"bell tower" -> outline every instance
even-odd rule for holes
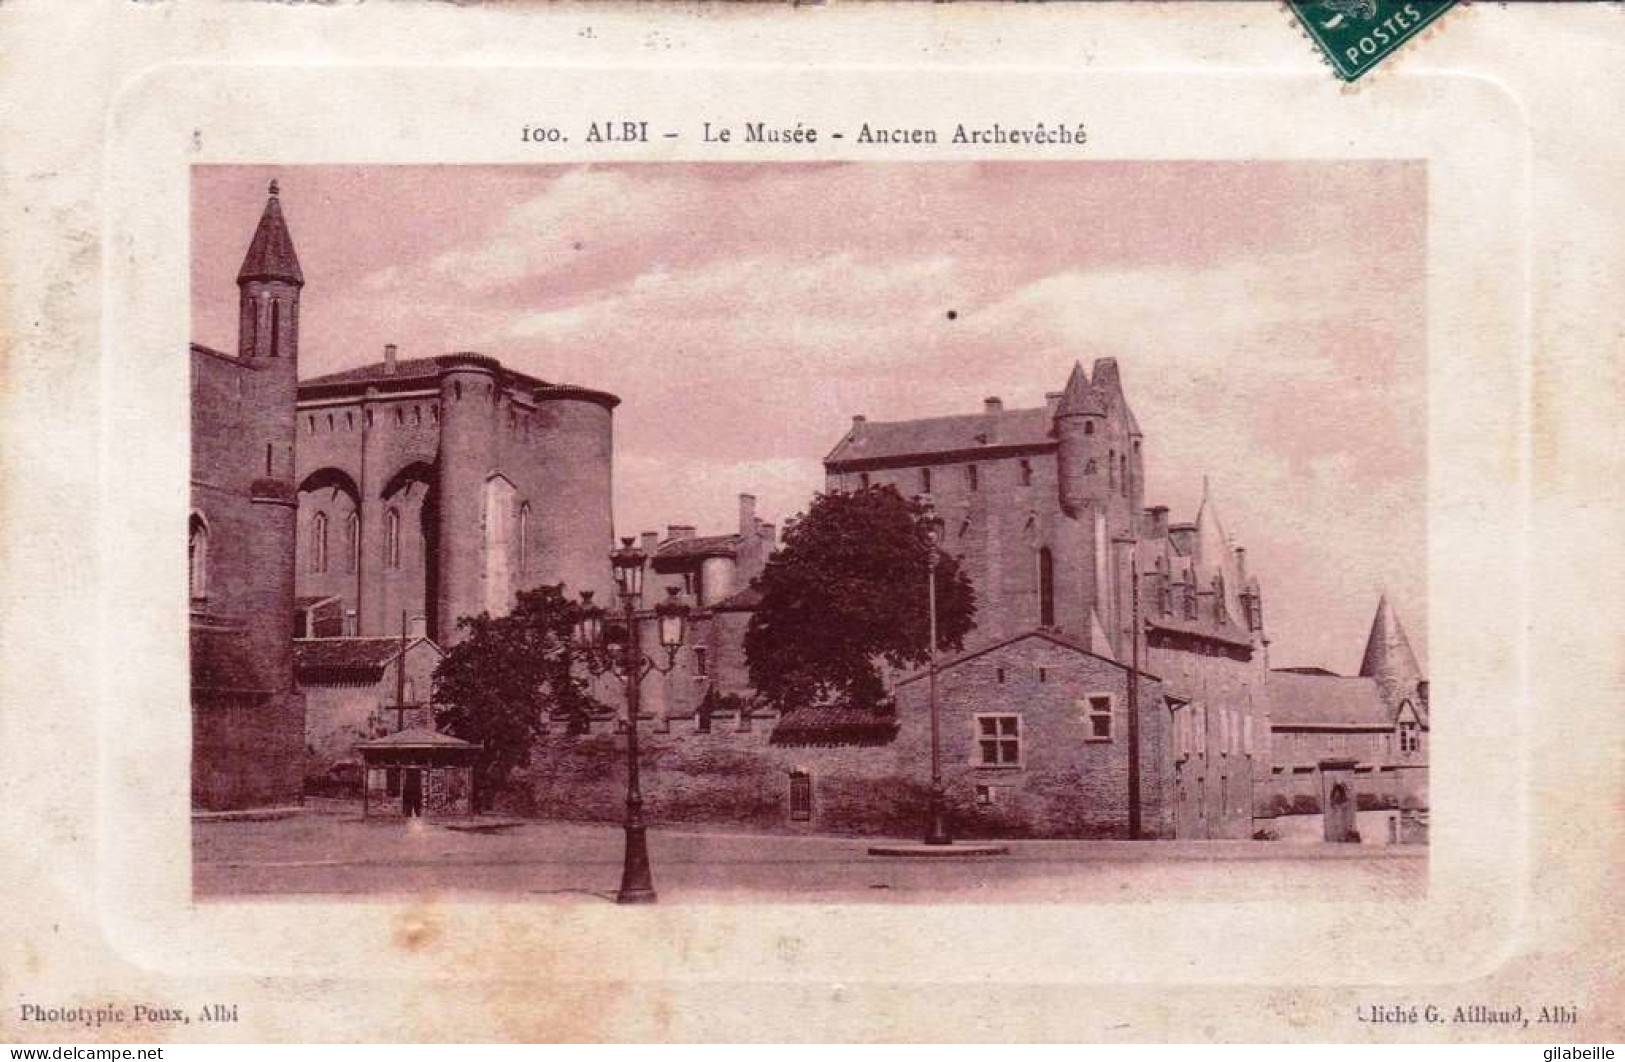
[[[290,379],[297,374],[299,296],[305,282],[281,208],[277,180],[269,182],[268,199],[236,280],[240,290],[239,357],[261,363],[261,368],[271,368],[263,363],[279,359]]]

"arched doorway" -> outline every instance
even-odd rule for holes
[[[1355,805],[1345,785],[1340,782],[1331,787],[1324,814],[1325,826],[1325,840],[1331,842],[1348,842],[1358,840],[1355,825]]]

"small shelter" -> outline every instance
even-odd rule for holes
[[[426,728],[411,728],[355,745],[363,763],[363,816],[440,817],[466,816],[473,813],[473,768],[481,747]]]

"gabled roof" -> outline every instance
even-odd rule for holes
[[[269,187],[269,197],[238,274],[238,283],[254,280],[279,280],[303,286],[304,280],[280,205],[277,182],[273,180]]]
[[[400,654],[402,642],[398,637],[349,637],[293,639],[295,672],[336,671],[380,671]],[[407,639],[407,652],[421,644],[427,644],[439,655],[441,651],[435,643],[424,637]]]
[[[1108,646],[1105,653],[1070,635],[1051,628],[1033,628],[990,641],[937,662],[937,673],[942,672],[1020,641],[1032,638],[1039,638],[1058,646],[1102,661],[1126,672],[1130,670],[1129,666],[1112,658]],[[898,680],[894,685],[898,688],[926,678],[930,673],[930,668],[922,668]],[[1139,672],[1142,678],[1161,682],[1158,676],[1142,668]]]
[[[1306,673],[1299,671],[1270,671],[1266,681],[1266,692],[1270,710],[1272,728],[1289,727],[1319,729],[1390,729],[1394,724],[1393,716],[1384,704],[1377,684],[1372,678]]]
[[[826,467],[865,463],[899,463],[905,458],[918,458],[1006,448],[1045,448],[1054,446],[1053,417],[1047,407],[936,417],[894,422],[867,421],[856,423],[825,459]]]

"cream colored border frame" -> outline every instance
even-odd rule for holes
[[[956,69],[921,78],[910,70],[549,68],[171,65],[146,72],[118,96],[107,129],[106,313],[101,375],[106,416],[101,540],[102,638],[91,680],[101,682],[97,791],[99,914],[110,944],[135,966],[177,973],[415,982],[524,978],[543,964],[548,980],[601,979],[612,954],[616,979],[643,981],[987,982],[1308,985],[1457,982],[1492,969],[1515,943],[1524,909],[1526,803],[1523,749],[1530,707],[1518,623],[1483,624],[1527,594],[1528,488],[1528,143],[1519,106],[1486,80],[1442,75],[1389,79],[1382,93],[1351,97],[1317,70],[1298,74]],[[1090,159],[1425,158],[1429,167],[1428,502],[1433,733],[1431,889],[1416,902],[1206,904],[921,906],[665,905],[651,909],[438,900],[192,904],[190,899],[184,599],[152,588],[184,585],[187,383],[184,351],[187,336],[188,168],[193,163],[555,162],[598,159],[904,158],[844,141],[788,150],[738,144],[702,150],[695,137],[612,154],[576,143],[545,154],[516,142],[522,123],[626,115],[697,131],[698,121],[781,116],[825,127],[837,116],[897,124],[1081,117],[1090,127]],[[416,953],[394,947],[403,926],[432,922],[436,946]],[[941,144],[929,158],[979,157]],[[1475,764],[1496,763],[1494,787]],[[800,941],[788,962],[781,940]]]

